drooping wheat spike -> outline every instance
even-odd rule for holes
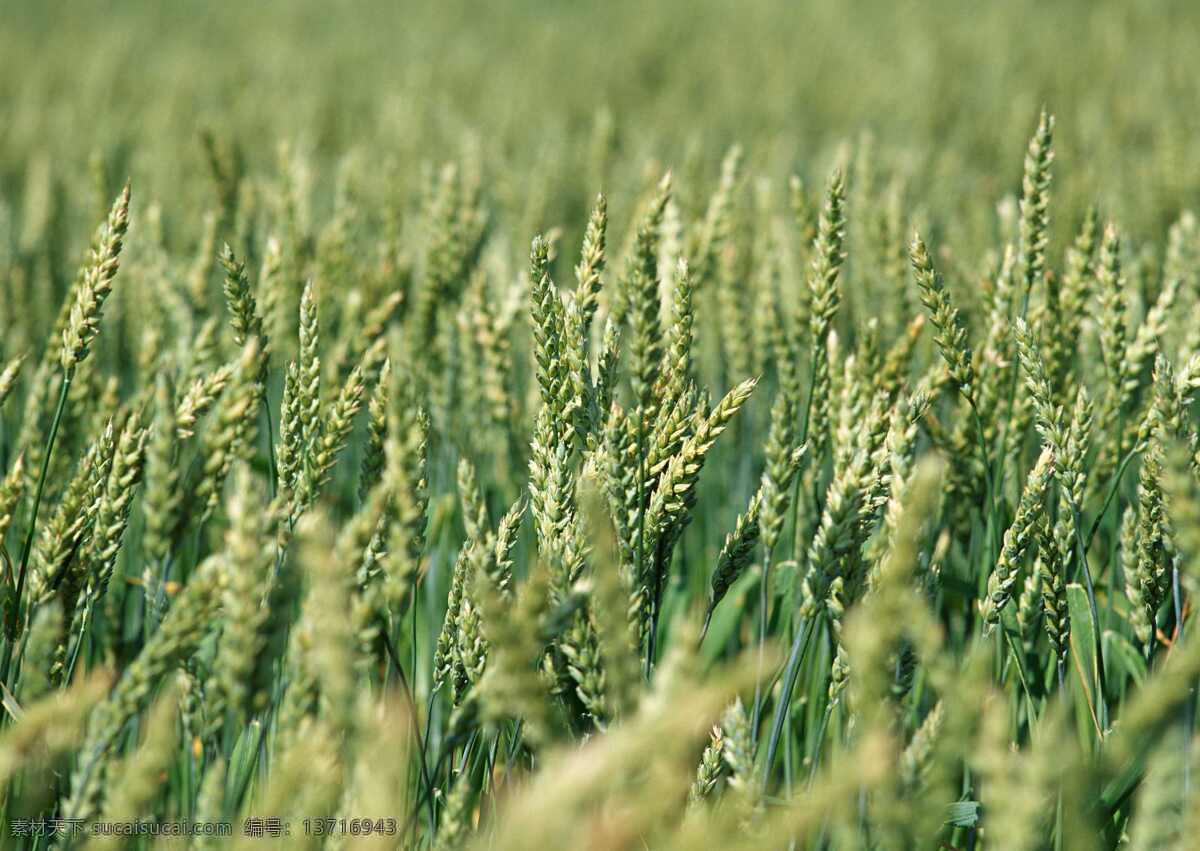
[[[1049,449],[1059,460],[1056,473],[1066,489],[1071,487],[1065,478],[1072,472],[1067,468],[1068,455],[1067,450],[1069,427],[1063,407],[1056,402],[1057,397],[1051,384],[1041,350],[1025,321],[1018,317],[1015,324],[1015,337],[1021,365],[1026,376],[1026,383],[1036,414],[1038,431]]]
[[[65,373],[71,375],[78,364],[85,359],[98,334],[104,303],[111,291],[120,263],[120,256],[129,222],[130,187],[128,182],[114,203],[93,247],[84,273],[75,291],[68,323],[62,334],[63,344],[61,362]]]
[[[915,234],[912,241],[910,255],[917,283],[921,293],[921,299],[927,310],[936,330],[935,341],[948,367],[952,381],[966,399],[975,400],[975,373],[965,325],[930,257],[924,242],[919,234]]]
[[[90,558],[89,596],[98,597],[104,594],[111,578],[127,524],[136,489],[142,478],[143,458],[148,430],[142,425],[140,412],[134,410],[127,419],[116,446],[102,501],[96,516]]]
[[[761,487],[751,498],[745,511],[737,517],[734,530],[727,534],[716,565],[711,577],[708,610],[709,616],[721,601],[729,589],[749,565],[753,551],[759,540],[761,528],[759,522],[762,505],[763,491]]]
[[[242,348],[251,339],[257,339],[260,349],[260,356],[266,356],[263,322],[258,312],[258,307],[253,290],[246,272],[244,262],[238,260],[229,244],[225,243],[220,251],[219,260],[225,274],[223,287],[230,314],[230,321],[235,345]]]
[[[1028,475],[1013,521],[1005,533],[999,558],[988,580],[988,595],[981,604],[986,633],[990,633],[1000,622],[1005,607],[1012,597],[1012,590],[1017,580],[1022,560],[1033,542],[1035,525],[1042,507],[1046,490],[1055,469],[1055,457],[1053,451],[1047,446]]]
[[[182,440],[194,436],[197,421],[204,416],[222,394],[233,377],[233,367],[229,365],[222,365],[206,375],[195,379],[179,401],[176,409],[175,422],[178,437]]]
[[[677,533],[681,523],[686,523],[689,510],[695,499],[695,486],[707,455],[716,440],[748,399],[757,384],[757,379],[747,379],[730,390],[701,422],[664,470],[661,483],[652,496],[647,512],[647,529],[657,537],[669,537]]]
[[[110,423],[84,455],[66,488],[55,512],[41,530],[33,561],[34,567],[30,575],[31,599],[41,600],[59,586],[64,599],[64,611],[74,612],[75,596],[82,590],[86,575],[87,561],[77,556],[87,552],[96,516],[99,511],[112,462],[116,439],[114,426]]]
[[[817,235],[813,243],[811,267],[808,277],[809,317],[809,331],[811,340],[812,376],[805,437],[815,458],[821,457],[830,439],[830,414],[826,401],[832,392],[828,351],[829,338],[841,299],[838,277],[845,258],[846,219],[845,214],[845,182],[841,171],[835,171],[830,180],[823,209],[820,215]]]
[[[219,504],[226,479],[235,459],[246,456],[252,451],[256,405],[261,391],[258,379],[260,365],[256,340],[251,340],[242,351],[228,386],[222,396],[215,415],[215,420],[204,434],[203,444],[204,460],[200,479],[196,486],[194,498],[202,516],[207,517]]]
[[[1020,225],[1021,265],[1025,298],[1044,277],[1048,239],[1051,166],[1054,158],[1053,145],[1054,116],[1042,110],[1037,129],[1029,144],[1025,158],[1020,207]]]
[[[823,512],[808,549],[801,585],[802,600],[799,611],[803,617],[811,617],[826,603],[830,586],[843,570],[842,561],[846,554],[855,552],[861,543],[861,536],[865,531],[860,520],[862,508],[871,486],[873,476],[871,451],[860,449],[852,454],[849,463],[836,470],[827,490]],[[874,421],[871,425],[871,431],[877,431],[877,422],[888,422],[877,402],[870,416]]]

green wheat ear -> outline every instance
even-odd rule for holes
[[[105,302],[112,291],[113,281],[120,266],[120,258],[129,224],[130,187],[127,183],[113,205],[93,247],[74,298],[67,326],[63,332],[61,361],[65,373],[70,374],[87,355],[99,332],[99,324]]]
[[[912,265],[923,303],[928,311],[936,332],[935,341],[940,352],[948,367],[950,375],[957,389],[968,399],[973,399],[975,391],[975,372],[965,325],[958,310],[953,304],[941,277],[937,272],[923,240],[919,234],[914,234],[910,251]]]
[[[1025,159],[1020,206],[1020,232],[1021,254],[1025,293],[1029,293],[1045,276],[1046,248],[1048,242],[1050,169],[1054,156],[1052,145],[1055,119],[1043,109],[1034,135],[1030,141]]]
[[[1004,609],[1011,599],[1021,562],[1034,540],[1034,524],[1051,477],[1054,473],[1056,460],[1053,452],[1048,446],[1041,454],[1035,466],[1031,469],[1021,496],[1014,520],[1005,533],[1000,556],[988,580],[988,593],[981,606],[987,632],[991,631],[999,624]]]
[[[434,851],[828,848],[1186,849],[1200,833],[1200,620],[1200,216],[1200,149],[1189,136],[1200,78],[1178,61],[1198,39],[1180,2],[1134,15],[1112,3],[1060,8],[1057,29],[1091,35],[1046,46],[1018,12],[995,6],[972,28],[944,3],[806,15],[804,35],[842,51],[792,50],[782,2],[765,0],[723,15],[677,0],[609,16],[585,4],[472,6],[472,28],[434,3],[404,6],[407,41],[382,60],[367,47],[393,35],[377,15],[343,15],[317,39],[263,38],[275,21],[255,7],[195,25],[183,3],[171,38],[124,43],[149,17],[82,3],[67,26],[11,1],[0,34],[0,79],[9,80],[0,165],[0,823],[15,848],[424,848]],[[1042,109],[1006,186],[994,124],[1024,113],[1052,63],[1071,126]],[[101,824],[169,825],[229,823],[235,837],[103,836]],[[920,59],[884,66],[864,45],[888,41]],[[806,82],[801,112],[789,87],[757,79],[765,66]],[[951,63],[925,61],[961,52],[986,71],[950,80]],[[196,137],[178,110],[220,108]],[[1106,96],[1137,73],[1137,98]],[[136,174],[139,207],[116,178]],[[837,139],[847,120],[871,130]]]

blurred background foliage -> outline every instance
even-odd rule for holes
[[[734,141],[746,146],[749,171],[783,179],[794,170],[820,185],[832,162],[868,137],[880,165],[902,173],[913,202],[958,231],[995,227],[986,203],[1018,188],[1021,151],[1043,103],[1058,114],[1058,160],[1068,165],[1056,182],[1056,234],[1070,233],[1086,204],[1096,200],[1137,238],[1156,238],[1200,189],[1197,104],[1200,100],[1200,11],[1188,0],[965,3],[957,0],[810,2],[689,0],[685,2],[387,2],[338,0],[240,3],[207,0],[31,2],[5,0],[0,42],[0,192],[20,198],[32,160],[51,159],[57,188],[77,184],[92,157],[102,157],[114,183],[128,174],[172,215],[196,214],[206,161],[197,139],[202,127],[238,144],[255,168],[285,140],[312,155],[318,184],[332,185],[333,164],[358,159],[365,192],[393,192],[432,159],[477,149],[495,209],[537,229],[585,219],[587,201],[601,188],[614,196],[656,172],[649,163],[713,176],[721,154]],[[61,202],[94,218],[94,205],[66,197]]]

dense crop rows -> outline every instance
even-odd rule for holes
[[[437,12],[337,3],[214,13],[203,4],[81,4],[71,19],[27,3],[0,37],[0,425],[0,847],[495,848],[1191,848],[1200,825],[1195,738],[1200,642],[1194,611],[1200,580],[1200,228],[1200,153],[1194,144],[1196,80],[1162,56],[1194,50],[1196,14],[1165,0],[1136,10],[1069,2],[1027,32],[1022,2],[966,16],[949,3],[851,13],[749,0],[738,13],[708,1],[606,11],[515,2],[502,12],[447,4]],[[231,837],[95,837],[93,824],[231,823]],[[1047,59],[1058,23],[1076,25],[1080,39]],[[1140,98],[1117,93],[1139,61]]]

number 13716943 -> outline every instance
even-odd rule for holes
[[[395,818],[372,819],[368,818],[304,818],[303,828],[306,835],[316,836],[347,835],[361,836],[374,834],[395,835],[398,830],[398,824]]]

